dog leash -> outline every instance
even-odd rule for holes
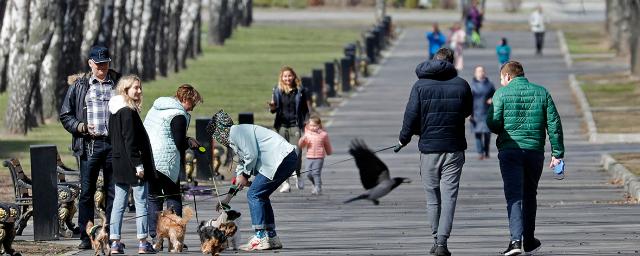
[[[216,197],[219,203],[221,204],[220,197],[230,194],[230,192],[219,194],[217,187],[214,180],[214,188],[210,189],[215,191],[216,195],[208,196],[203,197],[201,200],[195,200],[195,194],[193,199],[194,203],[194,209],[196,213],[196,219],[197,215],[196,202],[200,201],[204,201],[211,197]],[[349,158],[345,159],[328,164],[325,166],[331,166],[346,162],[354,159],[354,156]],[[122,219],[122,222],[132,220],[150,215],[150,212],[144,215],[131,217]],[[388,150],[393,148],[397,145],[393,144],[395,145],[387,147],[374,151],[372,153],[376,153]],[[157,197],[166,197],[178,195],[183,195],[183,193],[176,194],[159,196]],[[300,172],[300,174],[306,173],[321,168],[316,168],[309,170]],[[235,162],[233,160],[231,165],[230,163],[230,170]],[[187,206],[192,203],[186,203],[181,206]],[[111,225],[112,223],[106,224]],[[236,193],[239,191],[237,189]]]

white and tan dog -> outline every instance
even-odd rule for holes
[[[201,226],[204,227],[210,227],[219,228],[223,223],[232,222],[238,227],[240,227],[241,221],[241,213],[237,211],[233,210],[228,210],[226,211],[221,211],[221,214],[216,219],[212,219],[207,221],[202,221]],[[233,236],[227,238],[227,243],[226,248],[230,248],[230,247],[234,250],[238,250],[240,241],[241,241],[241,237],[240,232],[236,232]]]

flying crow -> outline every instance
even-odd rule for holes
[[[386,195],[401,184],[411,182],[409,178],[398,177],[391,179],[389,173],[387,166],[367,147],[363,140],[355,139],[351,141],[349,152],[354,158],[359,171],[361,181],[364,187],[367,191],[360,195],[344,202],[345,203],[349,203],[356,200],[366,199],[372,201],[375,205],[379,204],[379,199]]]

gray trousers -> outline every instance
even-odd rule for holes
[[[317,158],[313,159],[306,159],[305,166],[305,170],[307,173],[307,177],[313,184],[316,188],[321,189],[322,182],[321,179],[321,175],[324,159],[325,158]]]
[[[427,207],[427,215],[431,228],[433,236],[437,243],[445,245],[448,238],[449,238],[452,227],[456,204],[461,173],[465,160],[464,150],[452,153],[437,153],[421,154],[421,160],[420,173],[426,194]]]
[[[301,149],[297,146],[300,138],[303,135],[301,131],[298,127],[280,127],[277,131],[281,136],[291,144],[295,146],[296,148],[295,150],[298,156],[298,163],[296,164],[296,168],[295,170],[296,176],[300,177],[301,161],[302,156],[301,152]]]

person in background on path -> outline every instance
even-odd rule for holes
[[[88,62],[91,72],[69,77],[70,86],[63,101],[60,111],[60,120],[65,130],[72,134],[72,147],[74,156],[80,157],[80,176],[81,190],[78,204],[79,212],[78,219],[81,243],[77,247],[82,250],[91,249],[90,239],[85,230],[87,222],[94,219],[95,211],[95,205],[94,196],[100,171],[102,171],[107,196],[105,214],[109,223],[114,193],[114,184],[112,180],[112,148],[108,130],[109,113],[108,104],[121,75],[114,70],[108,69],[111,60],[108,48],[101,46],[94,46],[90,49]]]
[[[496,48],[496,52],[500,66],[501,66],[510,60],[511,48],[508,44],[507,39],[503,37],[499,42],[499,44]]]
[[[246,245],[239,248],[246,251],[278,249],[283,247],[281,242],[276,233],[275,217],[269,197],[298,167],[298,158],[295,146],[287,142],[283,137],[271,130],[258,125],[248,124],[234,125],[233,121],[228,114],[221,110],[214,114],[206,128],[208,134],[220,144],[231,147],[238,157],[238,162],[236,170],[236,184],[240,190],[245,186],[249,186],[247,193],[248,204],[251,215],[252,228],[255,230],[255,234]],[[248,180],[251,176],[255,176],[250,185]]]
[[[152,254],[156,252],[147,240],[148,235],[147,214],[147,204],[148,182],[153,181],[156,174],[150,141],[139,114],[142,103],[142,89],[140,77],[129,75],[120,79],[116,88],[117,94],[109,100],[109,128],[111,140],[113,158],[112,162],[113,168],[113,179],[115,183],[115,194],[111,216],[111,225],[109,237],[112,241],[111,254],[124,254],[124,245],[120,241],[123,214],[127,205],[129,189],[132,189],[133,197],[135,202],[137,239],[139,239],[138,254]]]
[[[490,82],[485,73],[484,67],[480,66],[476,66],[474,73],[474,77],[470,85],[473,98],[473,113],[470,117],[470,121],[472,125],[472,129],[475,135],[476,144],[476,148],[479,155],[479,161],[489,157],[489,153],[491,133],[486,124],[487,112],[492,102],[492,97],[495,91],[495,88],[492,82]]]
[[[466,12],[465,21],[466,35],[471,39],[470,41],[471,45],[477,47],[481,46],[481,41],[479,40],[480,36],[480,29],[482,25],[483,14],[478,8],[478,4],[477,0],[472,0]],[[473,38],[479,38],[475,40]]]
[[[322,191],[321,187],[322,183],[321,178],[321,174],[325,156],[332,154],[332,147],[327,132],[323,129],[322,122],[319,116],[315,115],[311,115],[309,121],[305,127],[305,131],[304,136],[299,139],[298,146],[302,149],[308,147],[307,151],[305,169],[308,178],[314,186],[312,191],[312,195],[320,195]]]
[[[429,60],[433,59],[433,57],[438,50],[443,47],[443,46],[446,42],[446,36],[439,30],[439,26],[437,22],[433,24],[433,29],[431,32],[427,32],[426,35],[427,40],[429,44],[428,46],[429,48]]]
[[[399,137],[399,142],[394,149],[396,153],[403,147],[409,143],[413,135],[419,135],[418,147],[420,151],[420,173],[426,194],[427,204],[427,214],[434,241],[429,253],[441,256],[450,256],[447,243],[452,227],[458,193],[460,178],[465,159],[464,151],[467,147],[465,135],[465,119],[472,113],[473,103],[473,98],[469,84],[459,76],[453,65],[454,55],[451,49],[441,48],[435,55],[433,60],[421,63],[415,68],[418,79],[413,86],[405,109],[403,122]]]
[[[466,34],[461,28],[460,23],[454,23],[454,25],[452,26],[449,38],[449,48],[454,51],[454,57],[455,61],[454,66],[457,71],[462,71],[463,67],[463,49],[465,42]]]
[[[287,66],[283,66],[280,71],[277,84],[273,90],[272,98],[268,105],[271,113],[275,114],[274,127],[277,132],[291,144],[296,145],[302,134],[303,129],[308,119],[311,106],[311,101],[306,89],[301,86],[300,80],[293,68]],[[299,157],[295,176],[297,189],[303,190],[304,185],[304,180],[300,179],[301,159],[301,150],[296,147],[297,156]],[[282,185],[280,192],[290,192],[290,185],[287,178]]]
[[[497,90],[493,97],[492,106],[488,110],[487,124],[491,131],[498,135],[496,143],[499,151],[498,156],[504,187],[509,222],[510,240],[507,250],[504,251],[504,255],[517,255],[523,253],[529,254],[541,249],[541,243],[535,236],[535,225],[537,206],[536,199],[538,184],[543,169],[544,161],[545,139],[548,134],[551,145],[552,155],[549,167],[553,168],[560,163],[564,155],[563,133],[561,120],[551,96],[547,90],[542,86],[531,83],[525,76],[522,65],[515,61],[510,61],[502,66],[500,73],[502,87]]]
[[[536,55],[542,55],[542,51],[544,42],[545,28],[545,18],[543,14],[542,6],[539,4],[535,11],[530,15],[529,22],[531,30],[534,34],[536,50]]]
[[[153,182],[149,183],[148,210],[150,214],[149,223],[150,235],[155,241],[156,235],[157,213],[163,209],[163,203],[167,201],[167,208],[172,208],[178,216],[182,216],[182,198],[179,177],[181,169],[184,165],[185,152],[187,148],[196,148],[200,145],[196,140],[186,136],[191,116],[188,112],[192,111],[198,104],[203,102],[201,95],[194,87],[188,84],[184,84],[178,87],[174,97],[160,97],[155,100],[144,121],[144,125],[151,141],[153,156],[158,178]]]

